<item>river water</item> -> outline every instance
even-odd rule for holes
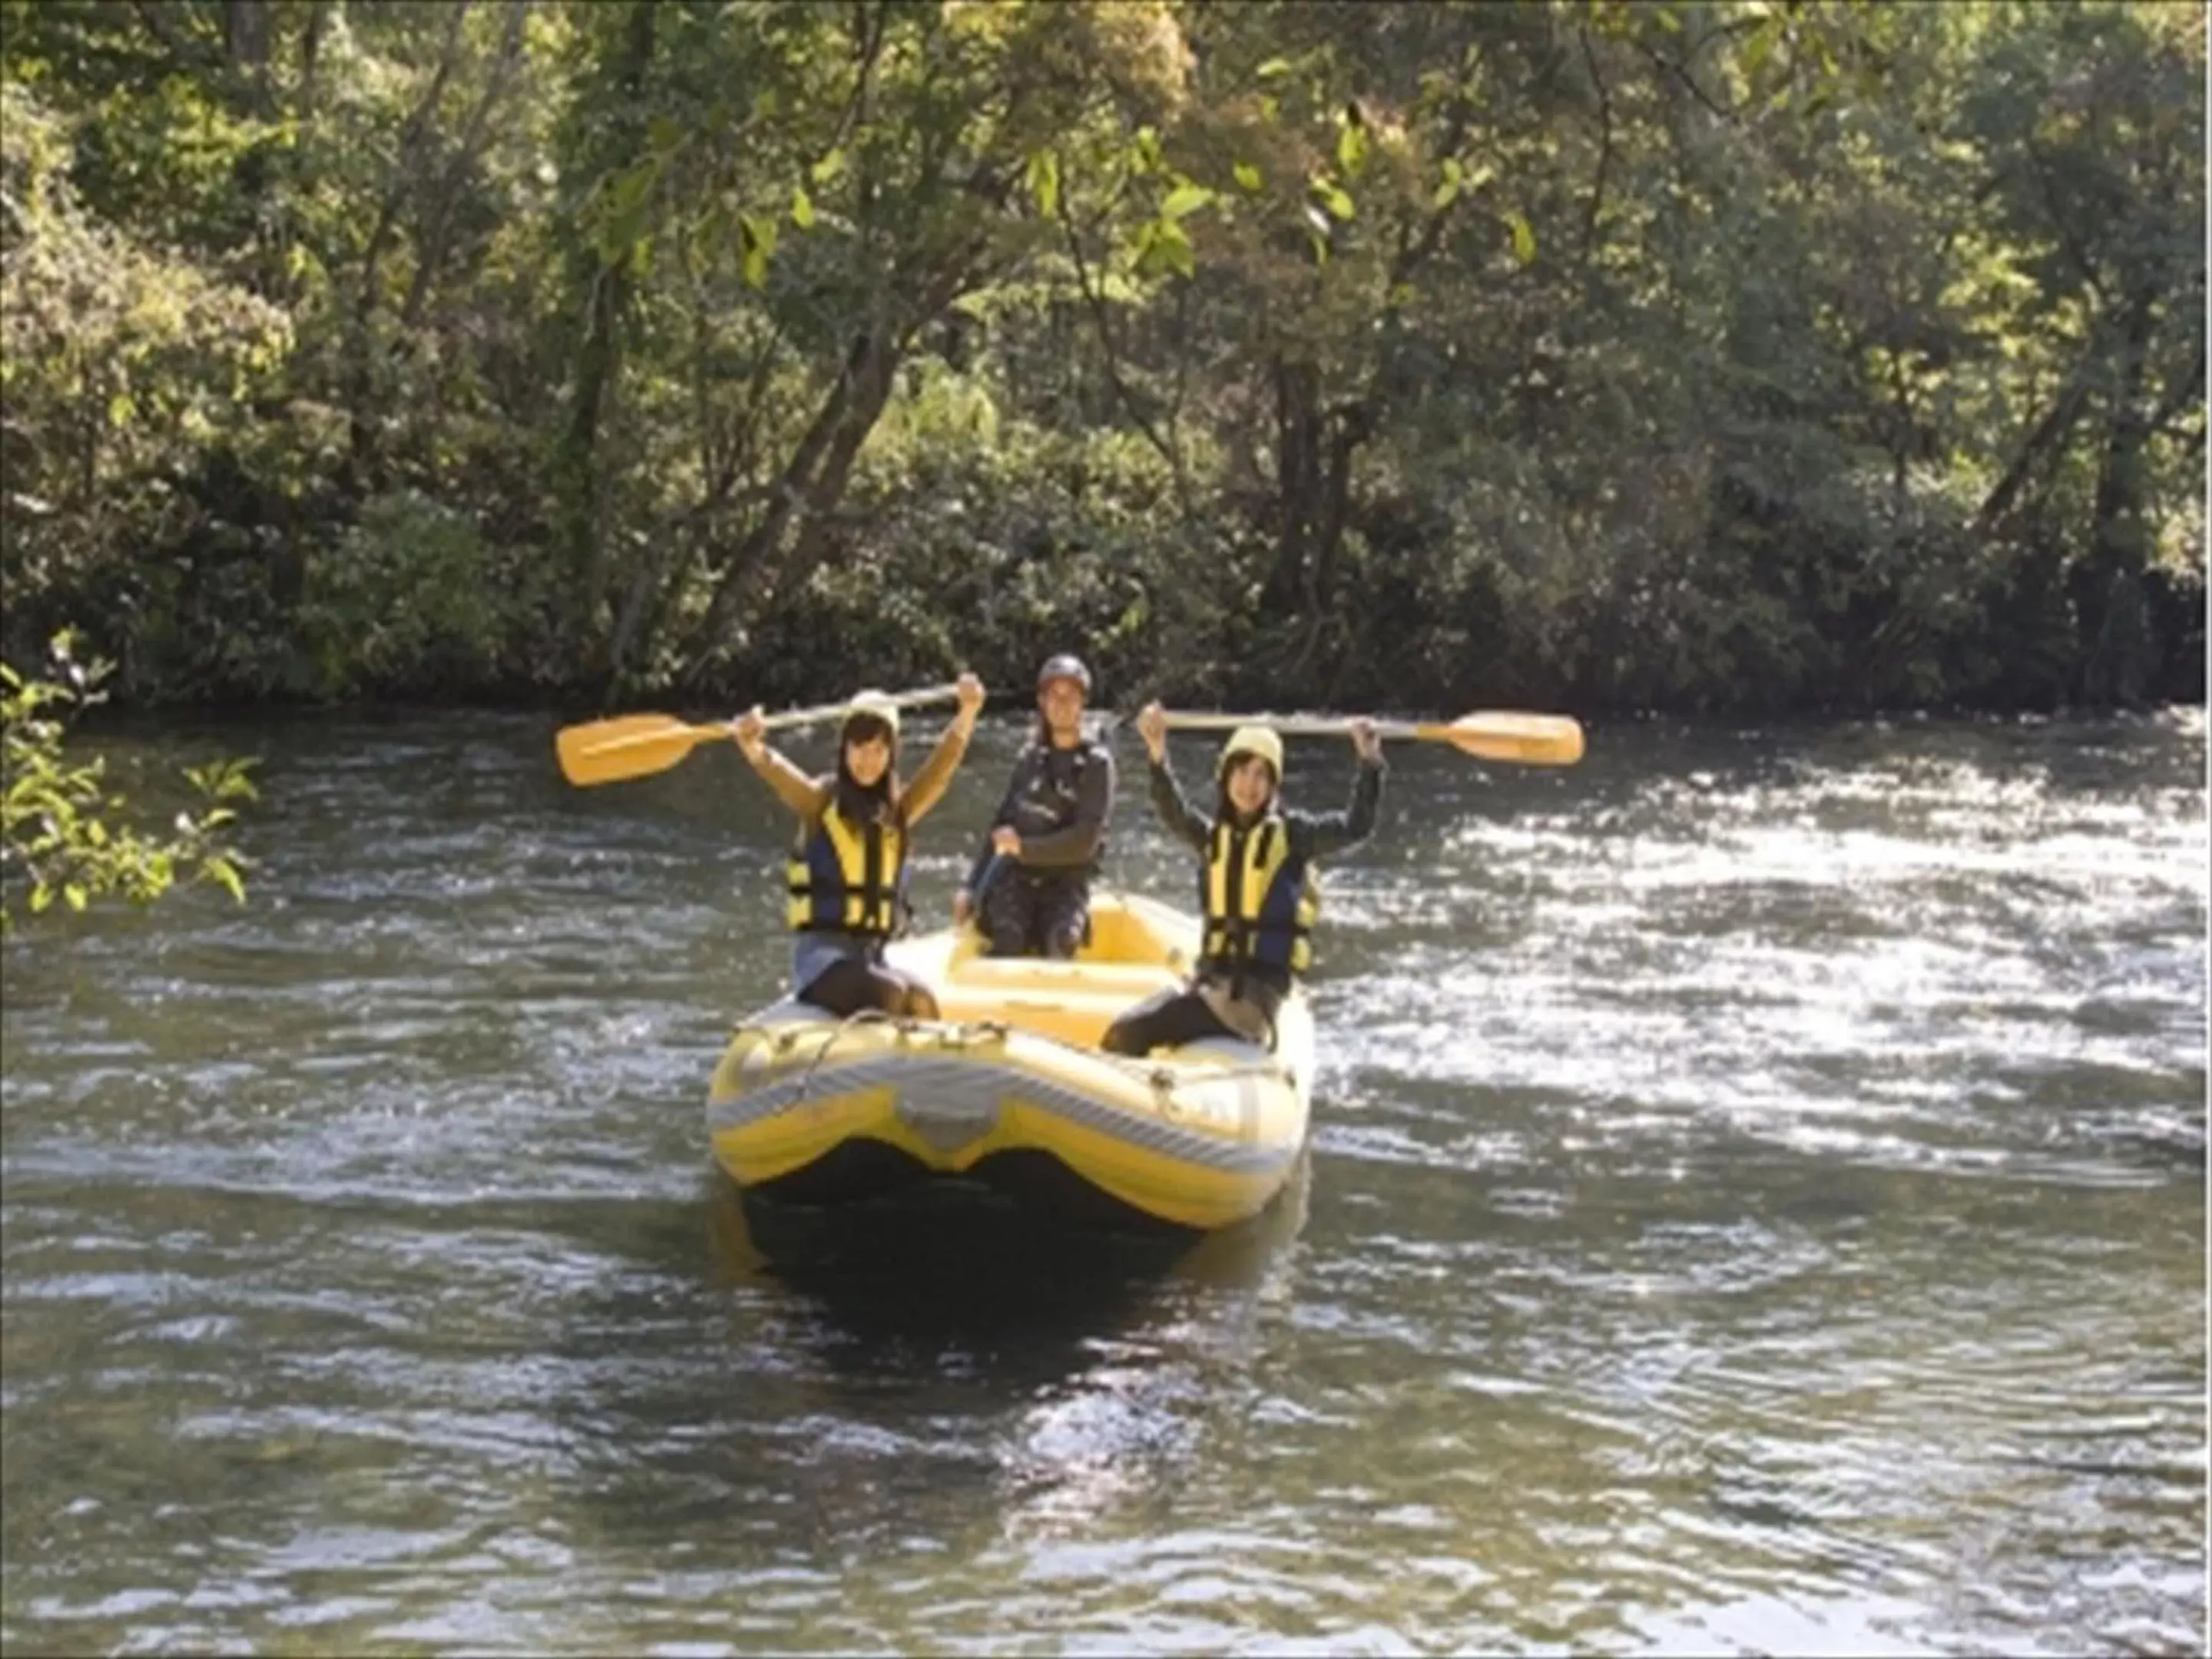
[[[2201,1651],[2206,1641],[2206,799],[2202,712],[2121,720],[1763,727],[1600,725],[1572,770],[1491,769],[1445,750],[1395,748],[1381,833],[1334,866],[1316,976],[1322,1062],[1308,1170],[1261,1224],[1187,1248],[1056,1235],[979,1206],[928,1204],[765,1241],[709,1170],[702,1093],[727,1026],[779,987],[781,819],[733,753],[718,745],[654,780],[580,793],[555,772],[550,719],[449,714],[161,726],[116,739],[126,775],[226,751],[264,756],[248,905],[210,893],[21,927],[5,945],[0,1645],[16,1652],[635,1651],[2117,1653]],[[1013,752],[1012,722],[991,727],[922,842],[918,896],[939,915]],[[1139,746],[1127,737],[1109,873],[1180,903],[1189,872],[1145,806]],[[1349,785],[1349,745],[1300,740],[1288,780],[1295,802],[1335,806]]]

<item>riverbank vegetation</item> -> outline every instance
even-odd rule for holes
[[[68,721],[105,699],[101,685],[112,665],[78,659],[75,640],[66,632],[50,643],[49,678],[30,678],[0,662],[0,932],[5,931],[17,906],[35,915],[58,902],[73,912],[108,896],[150,903],[181,880],[216,884],[242,902],[244,857],[228,840],[237,810],[228,803],[256,799],[251,761],[218,759],[184,769],[185,780],[204,802],[198,811],[179,811],[166,831],[149,831],[135,823],[130,804],[112,787],[104,757],[83,757],[70,748]]]
[[[7,0],[0,7],[0,449],[6,657],[27,672],[58,628],[81,627],[125,701],[521,697],[569,706],[795,700],[975,665],[993,684],[1023,684],[1048,648],[1085,650],[1116,704],[1152,693],[1277,706],[1854,711],[1929,704],[2011,709],[2203,696],[2204,14],[2194,4],[1452,3],[694,3],[688,0]]]

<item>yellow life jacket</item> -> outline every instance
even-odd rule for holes
[[[801,827],[787,865],[788,925],[793,931],[833,930],[887,939],[896,930],[904,890],[905,842],[897,826],[872,822],[854,825],[839,809],[834,797],[811,827]]]
[[[1209,960],[1230,965],[1260,964],[1303,975],[1310,967],[1310,934],[1318,914],[1320,897],[1317,873],[1305,861],[1291,860],[1289,829],[1279,814],[1270,813],[1243,830],[1225,821],[1217,822],[1211,833],[1201,897],[1205,922],[1204,955]]]

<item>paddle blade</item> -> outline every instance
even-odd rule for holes
[[[648,775],[676,765],[699,742],[726,734],[720,726],[693,726],[663,714],[637,714],[564,728],[556,735],[556,753],[563,775],[571,784],[586,787]]]
[[[1571,765],[1584,755],[1583,734],[1578,723],[1571,717],[1516,713],[1473,713],[1448,724],[1420,726],[1415,734],[1422,739],[1449,742],[1466,754],[1487,760],[1531,764]]]

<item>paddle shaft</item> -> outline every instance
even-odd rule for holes
[[[1352,723],[1349,718],[1331,716],[1286,716],[1171,712],[1165,714],[1165,723],[1170,730],[1232,730],[1249,726],[1265,726],[1282,735],[1348,736]],[[1411,722],[1376,720],[1372,722],[1377,737],[1409,738],[1421,736],[1424,727]]]
[[[1479,711],[1449,722],[1373,721],[1376,738],[1448,743],[1470,757],[1519,763],[1567,766],[1580,759],[1584,750],[1582,729],[1571,717],[1503,711]],[[1169,729],[1219,730],[1260,725],[1284,735],[1349,735],[1354,721],[1346,716],[1282,716],[1162,711]]]
[[[563,773],[571,783],[586,786],[647,775],[678,763],[698,744],[732,736],[730,723],[690,724],[671,716],[650,714],[618,717],[563,729],[556,733],[556,750]],[[773,731],[842,717],[851,708],[848,701],[785,711],[764,717],[763,725]],[[884,700],[897,708],[949,701],[957,696],[957,685],[948,684],[896,694]]]
[[[648,732],[616,736],[590,744],[591,753],[603,754],[681,739],[698,742],[731,736],[728,724],[684,724],[674,721]],[[771,732],[799,726],[844,715],[850,704],[840,702],[784,711],[764,717],[763,727]],[[887,700],[902,708],[951,700],[957,693],[957,687],[950,684],[904,693]]]
[[[843,715],[850,708],[848,701],[776,713],[764,717],[764,726],[769,730],[779,730],[812,723]],[[885,700],[902,708],[951,701],[957,697],[957,684],[949,683],[893,695]],[[710,729],[719,733],[725,729],[718,726]]]

